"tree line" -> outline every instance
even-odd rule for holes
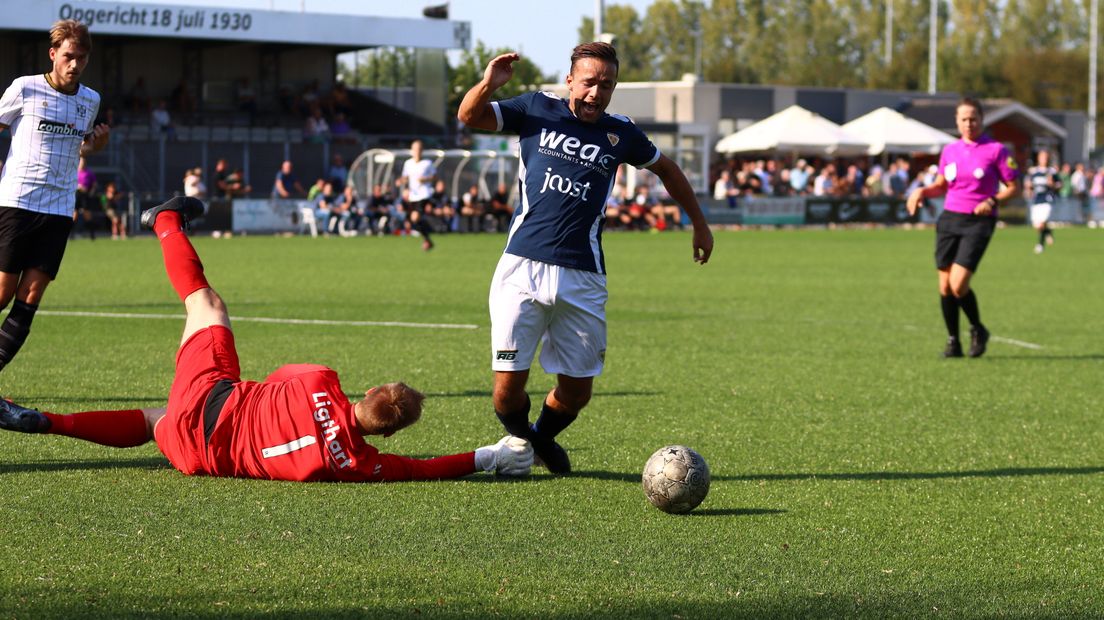
[[[602,29],[613,36],[621,59],[620,81],[677,80],[701,66],[702,80],[710,82],[926,91],[928,82],[929,0],[655,0],[642,15],[628,4],[607,4]],[[1009,97],[1038,108],[1083,109],[1087,106],[1090,0],[937,0],[937,90],[985,97]],[[413,57],[409,49],[378,50],[356,69],[343,64],[339,70],[347,82],[387,87],[413,84]],[[450,109],[455,110],[467,89],[479,79],[488,61],[506,49],[491,49],[479,41],[448,69],[450,84]],[[524,57],[515,67],[515,78],[500,93],[509,97],[547,82],[562,82],[562,74],[546,74]],[[578,29],[578,42],[593,41],[594,18],[584,16]],[[893,1],[889,56],[886,52],[886,22]]]
[[[700,27],[702,79],[711,82],[878,89],[927,90],[930,3],[925,0],[767,0],[656,0],[642,16],[630,5],[608,5],[602,29],[613,35],[622,58],[621,81],[675,80],[696,70],[698,31]],[[1035,108],[1083,109],[1087,104],[1090,0],[937,0],[937,87],[940,91],[1013,98]],[[583,18],[578,32],[580,41],[593,40],[593,18]],[[891,36],[887,55],[886,30],[889,2],[893,2]]]

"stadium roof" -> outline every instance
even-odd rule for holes
[[[19,30],[46,31],[57,19],[75,19],[89,25],[94,35],[106,34],[128,36],[215,40],[220,41],[298,44],[354,49],[389,46],[435,49],[467,49],[470,45],[470,22],[419,18],[399,18],[279,11],[260,9],[119,2],[39,0],[5,0],[2,30]]]
[[[1067,131],[1035,110],[1017,101],[1009,99],[984,99],[980,101],[985,108],[983,125],[987,128],[1002,121],[1018,126],[1033,135],[1052,136],[1063,140],[1067,138]],[[958,98],[932,100],[917,98],[903,111],[905,115],[957,136],[957,129],[953,126]]]

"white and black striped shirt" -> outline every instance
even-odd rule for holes
[[[10,125],[12,137],[10,149],[0,177],[0,206],[21,208],[44,214],[71,216],[74,209],[80,147],[85,135],[92,129],[100,103],[100,94],[80,84],[74,95],[64,94],[52,86],[44,74],[16,78],[0,99],[0,125]]]

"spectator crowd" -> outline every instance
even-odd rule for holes
[[[198,104],[191,85],[184,78],[167,94],[153,98],[148,91],[144,77],[138,76],[133,84],[122,96],[107,102],[101,111],[100,120],[112,126],[123,124],[131,125],[148,123],[151,135],[175,139],[178,125],[226,124],[242,126],[277,125],[287,127],[302,127],[304,140],[315,143],[356,141],[352,123],[354,108],[350,92],[343,82],[338,81],[327,91],[323,92],[317,79],[304,84],[298,91],[287,85],[281,87],[276,95],[266,100],[259,98],[249,77],[240,77],[234,81],[232,91],[226,101]]]
[[[729,158],[716,162],[710,170],[714,200],[728,200],[731,207],[740,196],[760,196],[873,197],[886,196],[904,199],[914,188],[932,183],[938,171],[936,155],[913,159],[899,157],[884,165],[872,162],[867,158],[826,160],[802,159]],[[1104,167],[1092,171],[1082,163],[1063,163],[1058,170],[1059,197],[1100,200],[1104,197]]]

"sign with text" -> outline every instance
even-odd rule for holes
[[[802,197],[788,198],[760,197],[748,197],[739,199],[738,204],[742,211],[742,223],[748,225],[800,225],[804,223],[805,215],[805,201]]]
[[[259,9],[76,0],[43,2],[39,0],[4,0],[4,29],[38,30],[45,33],[53,22],[60,19],[73,19],[88,25],[93,35],[102,34],[266,42],[355,47],[398,46],[432,49],[467,49],[470,45],[470,25],[466,22],[443,20],[279,11]]]
[[[304,217],[303,210],[314,210],[314,202],[305,200],[265,199],[235,199],[232,205],[232,230],[236,233],[259,233],[294,232],[300,229]]]
[[[808,197],[805,201],[805,224],[815,225],[820,224],[872,223],[895,224],[916,221],[916,217],[909,217],[904,200],[891,197],[842,197],[838,198]]]

